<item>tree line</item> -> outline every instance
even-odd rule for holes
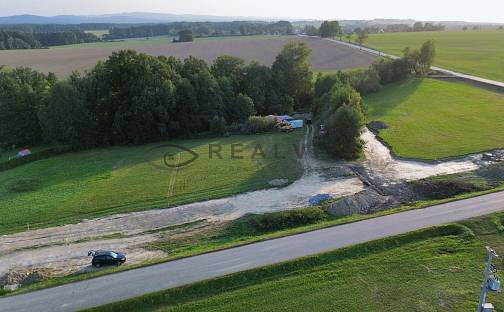
[[[319,36],[323,38],[333,38],[337,36],[342,34],[342,28],[339,23],[338,21],[324,21],[319,28],[313,25],[306,25],[304,29],[304,33],[307,35],[312,36]]]
[[[292,42],[285,47],[271,67],[254,62],[247,64],[240,58],[226,56],[218,57],[212,65],[191,56],[183,61],[172,57],[154,57],[132,51],[115,52],[107,61],[97,63],[94,69],[83,75],[75,73],[65,80],[59,82],[53,74],[46,75],[27,68],[5,69],[0,71],[0,144],[4,149],[43,142],[67,145],[77,149],[120,144],[138,144],[204,132],[216,127],[215,121],[223,122],[226,127],[244,123],[253,115],[283,114],[291,112],[295,109],[309,109],[312,100],[313,78],[309,60],[310,50],[305,42]]]
[[[36,33],[25,32],[4,30],[0,30],[0,50],[17,49],[34,49],[52,46],[64,45],[99,41],[99,38],[93,34],[82,32],[84,31],[66,31],[62,32]]]
[[[113,27],[126,27],[131,24],[124,24],[102,23],[83,23],[81,24],[4,24],[0,25],[0,30],[13,31],[32,33],[45,33],[60,32],[77,31],[81,32],[85,31],[102,30],[109,29]]]
[[[352,159],[360,156],[363,146],[360,136],[365,124],[367,110],[361,95],[379,90],[383,85],[407,79],[412,75],[422,76],[428,74],[435,56],[435,42],[427,41],[418,49],[405,49],[401,59],[381,59],[367,69],[314,77],[309,59],[311,51],[305,42],[293,42],[285,46],[272,65],[267,66],[254,62],[247,64],[240,58],[222,55],[210,65],[203,60],[192,57],[182,60],[171,57],[154,57],[128,50],[116,52],[105,61],[97,63],[94,69],[82,75],[75,73],[65,80],[59,82],[53,74],[46,75],[27,68],[0,71],[0,147],[9,148],[44,142],[63,145],[78,149],[124,144],[139,144],[207,132],[222,134],[231,129],[241,129],[245,133],[257,133],[273,130],[275,125],[266,118],[253,117],[257,115],[284,114],[294,111],[312,111],[317,122],[326,125],[327,135],[317,139],[316,143],[334,157]]]
[[[127,27],[119,26],[111,28],[108,35],[103,38],[110,40],[117,39],[162,36],[177,36],[180,31],[188,30],[192,31],[194,35],[199,37],[220,36],[243,35],[275,34],[284,35],[293,34],[293,27],[291,23],[287,21],[281,21],[276,23],[256,22],[179,22],[159,24],[149,25],[132,25]]]
[[[306,25],[304,28],[304,33],[310,36],[320,36],[324,38],[329,38],[340,37],[340,41],[344,34],[345,35],[357,34],[357,35],[365,33],[369,34],[385,32],[414,32],[437,31],[445,31],[445,26],[440,24],[416,22],[412,25],[402,24],[376,25],[351,28],[348,26],[342,27],[338,21],[324,21],[319,28],[313,25]]]

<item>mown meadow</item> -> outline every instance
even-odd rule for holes
[[[25,230],[29,223],[30,229],[78,222],[84,219],[119,213],[145,210],[155,208],[165,208],[186,203],[206,200],[269,187],[268,182],[274,179],[288,179],[291,183],[303,173],[295,148],[305,134],[302,130],[290,134],[278,133],[183,140],[137,146],[122,146],[96,149],[75,153],[70,153],[34,162],[0,173],[0,212],[3,216],[0,220],[0,234]],[[176,146],[192,150],[200,156],[187,166],[178,168],[168,167],[192,160],[194,156]],[[209,158],[209,144],[221,147],[221,158],[214,154]],[[265,156],[258,154],[257,145],[261,146]]]
[[[369,120],[385,122],[389,128],[380,130],[380,137],[384,139],[398,156],[430,160],[435,160],[495,149],[504,147],[504,126],[498,120],[504,119],[504,94],[493,92],[467,83],[451,81],[443,81],[431,79],[412,79],[405,82],[387,85],[379,92],[371,94],[364,98],[369,107]]]

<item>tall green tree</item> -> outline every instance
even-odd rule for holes
[[[338,21],[324,21],[321,25],[319,32],[320,36],[324,38],[333,38],[339,35],[342,31],[341,27]]]
[[[310,106],[313,94],[313,74],[310,60],[311,50],[307,43],[303,42],[291,42],[285,46],[281,53],[277,57],[272,67],[273,82],[279,96],[290,96],[294,101],[294,109],[302,109]]]
[[[247,121],[249,117],[254,115],[256,113],[253,100],[248,96],[243,94],[239,94],[236,98],[235,102],[230,106],[226,108],[228,122],[234,122],[243,123]]]
[[[359,157],[362,151],[364,144],[360,137],[364,123],[364,119],[361,112],[351,105],[343,105],[333,114],[329,118],[326,125],[327,131],[327,135],[324,139],[324,144],[328,152],[335,157],[342,159],[355,159]]]
[[[200,120],[197,124],[201,127],[192,130],[195,132],[208,130],[209,120],[214,116],[224,117],[224,105],[220,88],[218,82],[212,74],[206,62],[200,59],[190,57],[184,61],[184,65],[182,71],[182,76],[188,79],[192,86],[196,97],[197,104],[197,112],[196,117]]]
[[[211,68],[211,72],[215,78],[225,77],[230,80],[235,89],[237,90],[240,84],[240,81],[244,72],[245,63],[244,60],[238,57],[224,55],[217,58],[214,62]]]
[[[345,82],[336,82],[332,88],[327,92],[323,94],[319,97],[315,98],[313,107],[312,108],[314,115],[319,117],[321,119],[326,119],[330,116],[342,106],[345,105],[349,105],[353,107],[358,111],[362,113],[366,111],[364,104],[360,95],[349,83]]]
[[[0,145],[7,147],[27,145],[40,143],[42,139],[40,126],[37,114],[39,110],[42,106],[47,95],[55,81],[54,75],[45,75],[27,68],[19,68],[9,71],[0,71]]]
[[[367,30],[362,30],[358,32],[356,41],[362,46],[364,43],[368,38],[369,37],[368,32]]]
[[[48,142],[53,143],[68,145],[78,149],[93,147],[96,142],[96,124],[92,115],[85,105],[82,96],[75,86],[67,82],[59,82],[52,89],[46,100],[47,104],[40,109],[38,114],[44,137]]]
[[[273,74],[271,68],[254,61],[245,67],[244,70],[241,81],[240,92],[247,95],[253,100],[257,113],[261,115],[267,115],[273,113],[271,107],[277,102],[278,98],[276,90],[273,84]]]
[[[427,74],[430,70],[435,58],[436,52],[435,44],[433,40],[429,40],[424,43],[420,49],[419,58],[419,63],[422,75],[423,74]]]
[[[434,61],[436,53],[434,40],[428,40],[421,46],[420,50],[407,48],[404,50],[404,54],[403,59],[409,68],[410,72],[414,73],[417,75],[424,75],[428,73]]]
[[[166,58],[157,58],[130,51],[115,52],[107,61],[98,64],[90,74],[79,85],[84,86],[87,106],[96,118],[98,129],[98,136],[103,143],[123,144],[128,143],[133,143],[137,144],[167,137],[169,136],[168,129],[174,113],[175,84],[180,78],[171,66],[165,63]]]
[[[319,29],[318,28],[312,25],[305,25],[304,32],[306,35],[311,36],[317,36],[321,33],[319,33]]]
[[[178,32],[178,40],[175,41],[177,42],[192,42],[194,41],[194,37],[193,32],[191,29],[185,29]]]

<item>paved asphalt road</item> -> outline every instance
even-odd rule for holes
[[[39,291],[0,299],[0,311],[18,312],[23,311],[51,312],[56,311],[72,311],[92,307],[194,282],[315,254],[424,228],[489,214],[504,210],[504,191],[479,197],[372,219],[302,234],[253,244],[231,249],[151,266]]]
[[[496,87],[504,88],[504,82],[497,81],[483,78],[462,73],[445,69],[443,68],[433,66],[432,69],[448,75],[450,75],[468,80],[471,80],[480,83],[485,84]],[[395,59],[400,58],[397,56],[389,54],[373,49],[365,47],[360,47],[359,45],[347,42],[331,39],[322,39],[327,40],[341,44],[346,46],[364,51],[374,55],[381,56],[386,56]]]

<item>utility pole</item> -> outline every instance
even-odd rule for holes
[[[477,312],[493,312],[494,310],[493,305],[489,303],[486,303],[486,299],[488,291],[498,291],[500,287],[500,283],[495,273],[493,263],[493,259],[499,257],[495,251],[489,247],[486,247],[488,253],[488,257],[487,264],[484,275],[484,279],[483,283],[481,287],[480,298]],[[498,285],[498,287],[491,283],[495,281]]]

